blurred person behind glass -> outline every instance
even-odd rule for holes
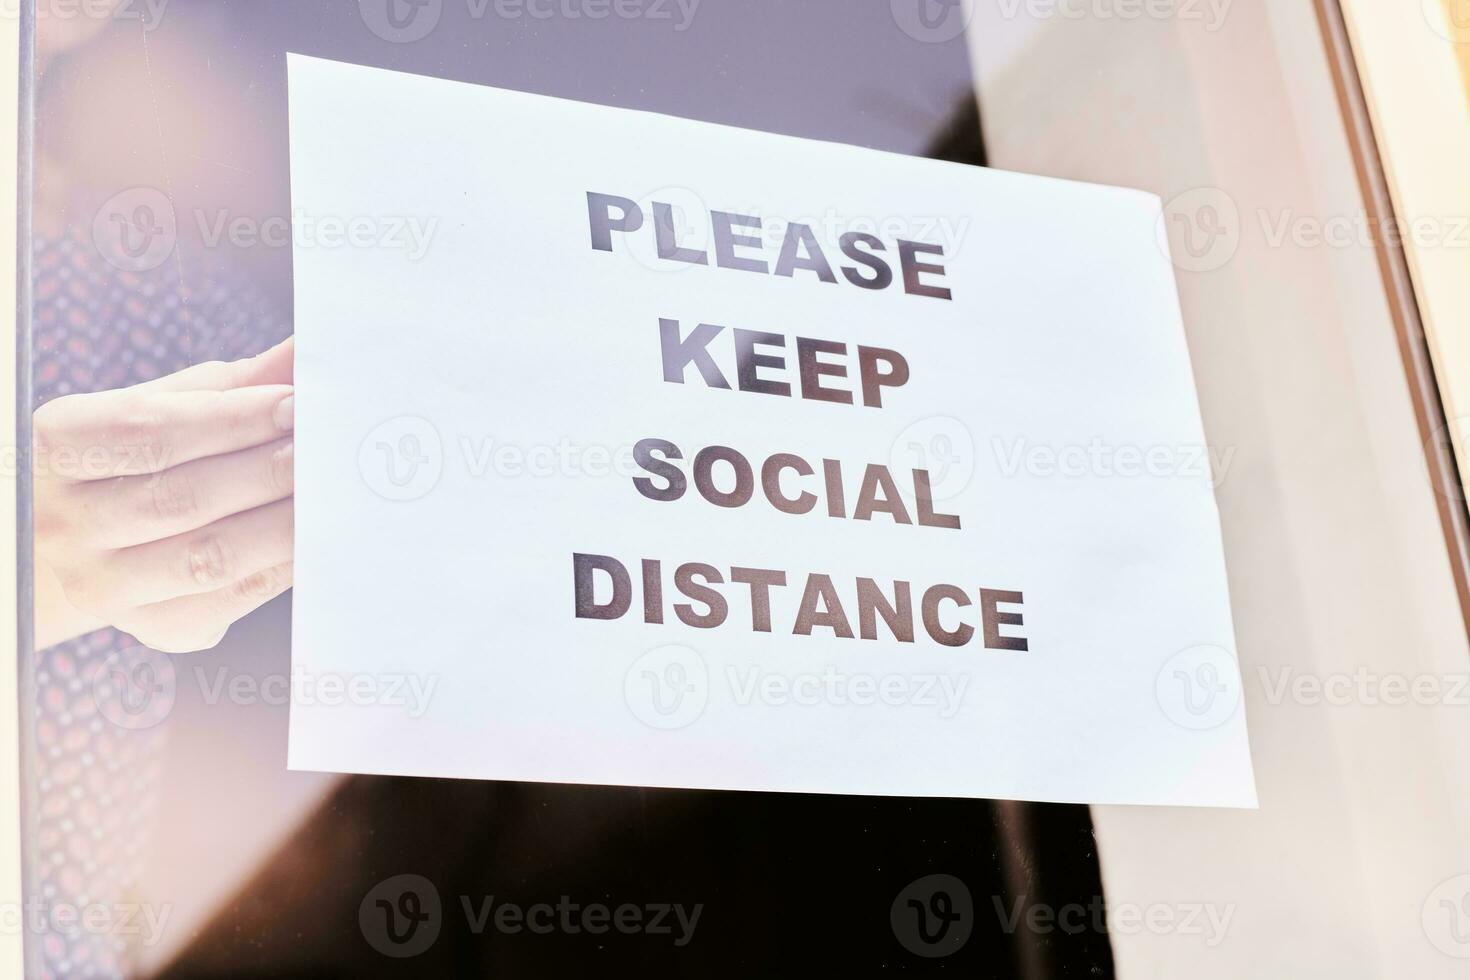
[[[121,16],[117,1],[78,6],[42,1],[36,38],[39,67],[33,256],[35,622],[37,694],[34,737],[38,754],[31,886],[49,907],[115,905],[136,893],[158,820],[157,787],[165,727],[159,710],[123,711],[119,687],[157,663],[147,649],[184,652],[213,647],[230,624],[288,588],[291,573],[292,369],[288,319],[269,264],[206,248],[197,222],[181,217],[208,207],[261,214],[273,201],[265,139],[242,110],[229,127],[211,124],[232,98],[228,59],[181,36],[159,35],[139,58],[139,32],[156,26]],[[125,935],[57,925],[48,918],[37,954],[48,976],[119,977],[138,953]]]
[[[38,632],[46,643],[85,633],[42,653],[38,741],[42,746],[40,878],[62,897],[128,895],[143,848],[196,861],[153,894],[197,919],[169,951],[167,977],[449,975],[501,970],[540,975],[580,974],[593,962],[659,974],[696,975],[915,965],[888,930],[889,903],[913,879],[935,871],[960,875],[981,896],[1007,894],[995,814],[988,802],[705,792],[355,776],[333,784],[284,769],[285,710],[255,713],[269,725],[232,730],[242,711],[225,702],[139,730],[93,724],[108,705],[90,703],[86,672],[157,663],[128,637],[179,652],[207,648],[235,621],[223,644],[200,659],[288,670],[288,628],[279,602],[242,622],[239,618],[289,583],[290,358],[290,251],[210,239],[231,218],[288,214],[282,59],[270,32],[311,53],[528,88],[594,86],[655,63],[611,41],[628,23],[487,23],[473,36],[445,29],[413,45],[375,47],[362,30],[339,38],[332,17],[355,18],[357,5],[214,2],[176,7],[157,30],[124,21],[54,34],[41,95],[36,267],[37,437],[43,447],[102,444],[121,477],[46,472],[37,479]],[[460,908],[461,898],[703,904],[695,941],[680,948],[655,936],[475,933]],[[444,902],[443,936],[412,961],[391,960],[372,947],[360,908],[375,887],[405,872],[433,882]],[[292,824],[287,795],[309,784],[332,795],[264,861],[269,838],[242,839],[259,824]],[[1017,975],[1009,936],[980,931],[948,966],[983,963],[987,975]],[[46,960],[67,976],[84,957],[120,975],[126,950],[97,950],[66,936],[47,936]],[[717,83],[671,86],[691,109],[771,113],[778,103],[742,102]],[[74,841],[93,818],[128,845],[76,865]],[[1087,832],[1046,835],[1058,860],[1093,868]],[[1091,976],[1107,977],[1106,937],[1081,937]],[[726,56],[750,51],[713,21],[703,44]],[[563,31],[549,68],[530,34]],[[64,789],[102,768],[110,775],[78,798]],[[830,26],[835,6],[788,11]],[[864,84],[903,73],[858,63]],[[691,63],[703,59],[690,33],[676,52]],[[833,112],[790,126],[822,133]],[[741,4],[727,11],[787,11],[780,3]],[[159,757],[171,760],[162,784],[146,775]],[[510,44],[526,45],[518,76]],[[883,10],[872,30],[894,32]],[[833,59],[864,39],[849,36]]]

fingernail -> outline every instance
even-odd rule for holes
[[[280,430],[287,431],[294,429],[294,394],[287,396],[279,402],[274,411],[274,422]]]

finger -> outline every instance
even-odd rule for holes
[[[122,617],[119,626],[153,649],[171,653],[193,652],[214,647],[223,637],[231,624],[283,593],[292,586],[294,565],[287,563],[259,571],[225,587],[211,592],[181,597],[141,607]]]
[[[156,472],[197,459],[226,453],[273,441],[294,428],[294,389],[284,384],[226,390],[177,392],[127,389],[72,396],[51,401],[37,410],[33,418],[38,476],[67,480],[95,480]]]
[[[136,387],[162,391],[218,390],[261,385],[294,384],[294,335],[273,347],[255,356],[229,362],[213,361],[197,364],[178,372],[142,384]]]
[[[65,485],[56,489],[64,498],[53,509],[66,510],[75,526],[59,528],[61,541],[83,540],[94,549],[109,550],[165,539],[291,496],[294,478],[294,444],[290,437],[235,452],[203,458],[153,474]]]
[[[176,536],[111,552],[101,557],[97,588],[105,591],[105,600],[115,608],[132,608],[182,596],[212,592],[262,570],[293,560],[293,500],[287,499],[218,520],[206,526]]]

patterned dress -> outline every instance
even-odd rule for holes
[[[56,913],[60,908],[107,909],[109,915],[125,916],[127,903],[137,901],[136,887],[154,819],[159,747],[167,735],[172,696],[153,696],[153,691],[172,692],[172,661],[165,655],[142,648],[128,635],[109,627],[38,652],[34,744],[37,750],[33,851],[39,903],[27,920],[28,942],[38,943],[42,977],[120,978],[126,976],[137,935],[132,929],[91,930]],[[34,241],[34,380],[36,408],[53,398],[141,383],[207,360],[232,360],[258,353],[290,334],[289,322],[264,292],[247,282],[218,256],[194,256],[186,263],[177,255],[147,271],[130,271],[128,260],[112,261],[103,243],[77,229],[58,238]]]

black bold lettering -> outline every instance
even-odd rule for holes
[[[770,586],[783,586],[787,583],[784,571],[753,568],[731,567],[731,581],[748,585],[750,589],[752,613],[752,629],[758,632],[771,632],[770,595]]]
[[[997,604],[1002,603],[1019,605],[1023,603],[1023,592],[1014,591],[980,589],[984,646],[989,649],[1028,651],[1028,642],[1024,637],[1000,635],[999,627],[1003,625],[1023,626],[1023,616],[1018,613],[997,611]]]
[[[864,405],[871,407],[882,407],[882,387],[900,387],[909,381],[910,373],[906,360],[898,352],[886,349],[859,346],[858,350],[859,358],[859,369]]]
[[[735,247],[759,248],[762,243],[760,236],[738,233],[731,226],[760,229],[761,221],[758,217],[711,211],[717,266],[761,273],[768,272],[766,261],[735,255]]]
[[[687,482],[683,473],[667,459],[683,459],[682,454],[676,445],[665,440],[649,438],[641,440],[634,445],[634,460],[637,465],[654,476],[665,480],[666,486],[660,488],[649,477],[634,477],[633,482],[639,493],[650,499],[660,501],[671,501],[679,499],[687,489]],[[655,458],[654,453],[661,453],[666,459]]]
[[[617,560],[608,556],[574,553],[574,589],[576,618],[611,620],[617,619],[626,613],[631,603],[631,582],[627,569]],[[613,595],[607,603],[601,605],[595,601],[595,589],[594,574],[600,570],[610,577],[613,587]]]
[[[703,614],[696,613],[691,604],[676,604],[674,608],[677,616],[684,624],[698,628],[715,628],[724,623],[728,614],[728,604],[719,592],[696,580],[696,577],[708,582],[723,583],[723,578],[714,567],[700,563],[684,563],[675,570],[675,585],[681,594],[706,606],[709,612]]]
[[[729,508],[739,507],[750,501],[754,491],[754,478],[752,469],[747,459],[733,448],[722,446],[710,446],[703,449],[696,455],[693,468],[695,484],[702,496],[718,506]],[[712,472],[714,464],[720,461],[729,463],[735,474],[735,486],[729,493],[722,492],[715,486]]]
[[[822,387],[821,376],[847,377],[846,365],[818,361],[817,354],[824,353],[841,355],[846,353],[846,345],[839,342],[797,337],[797,356],[802,394],[803,398],[846,404],[851,404],[853,399],[851,391]]]
[[[941,623],[938,611],[939,603],[946,599],[952,600],[957,605],[963,607],[971,605],[971,601],[964,591],[952,585],[936,585],[926,590],[922,600],[922,618],[927,632],[935,642],[948,646],[962,646],[970,642],[974,632],[974,627],[963,623],[954,631],[946,631]]]
[[[780,475],[783,470],[790,469],[802,476],[811,476],[813,471],[809,464],[799,456],[785,453],[776,453],[769,457],[762,466],[762,483],[764,491],[771,504],[784,513],[793,514],[804,514],[810,512],[815,505],[817,498],[815,494],[804,491],[795,498],[788,498],[783,495],[780,482]]]
[[[708,324],[699,324],[686,339],[681,340],[678,320],[659,318],[659,324],[664,378],[666,382],[684,384],[685,368],[693,362],[704,380],[711,388],[730,389],[729,384],[707,350],[707,345],[721,332],[723,326]]]
[[[821,282],[836,283],[836,277],[809,226],[793,222],[788,224],[774,272],[778,276],[792,277],[797,268],[816,272]],[[806,254],[800,255],[798,249],[804,249]]]
[[[850,232],[842,235],[839,240],[839,246],[844,255],[873,272],[873,276],[869,278],[862,275],[857,268],[846,266],[842,267],[843,276],[853,284],[865,289],[880,290],[890,285],[893,280],[893,274],[887,263],[880,257],[864,252],[858,248],[859,243],[874,251],[884,251],[886,246],[874,235],[857,232]]]
[[[788,383],[760,378],[758,372],[761,367],[780,369],[785,368],[785,360],[781,356],[759,353],[754,349],[758,346],[785,347],[785,337],[779,334],[767,333],[736,328],[733,332],[737,361],[737,377],[740,390],[784,396],[791,395],[791,387]]]
[[[705,251],[678,246],[673,211],[669,203],[653,202],[653,209],[655,233],[658,257],[693,264],[705,265],[709,262]]]
[[[877,640],[876,616],[880,614],[898,642],[913,643],[915,638],[912,614],[911,587],[909,581],[894,581],[894,603],[890,604],[874,580],[867,578],[857,578],[857,596],[861,639]]]
[[[810,636],[814,627],[826,627],[832,629],[837,637],[853,638],[852,631],[830,576],[818,573],[809,575],[800,606],[793,634]]]
[[[923,273],[944,274],[944,267],[938,264],[922,262],[917,259],[918,254],[934,254],[942,256],[943,252],[940,246],[926,243],[898,240],[898,246],[906,293],[950,300],[952,295],[950,289],[921,282],[919,276]]]
[[[616,231],[627,233],[637,231],[643,224],[643,214],[637,203],[627,198],[587,191],[589,221],[592,247],[596,250],[612,251],[611,232]],[[622,212],[615,220],[612,216],[611,211],[615,206]]]

